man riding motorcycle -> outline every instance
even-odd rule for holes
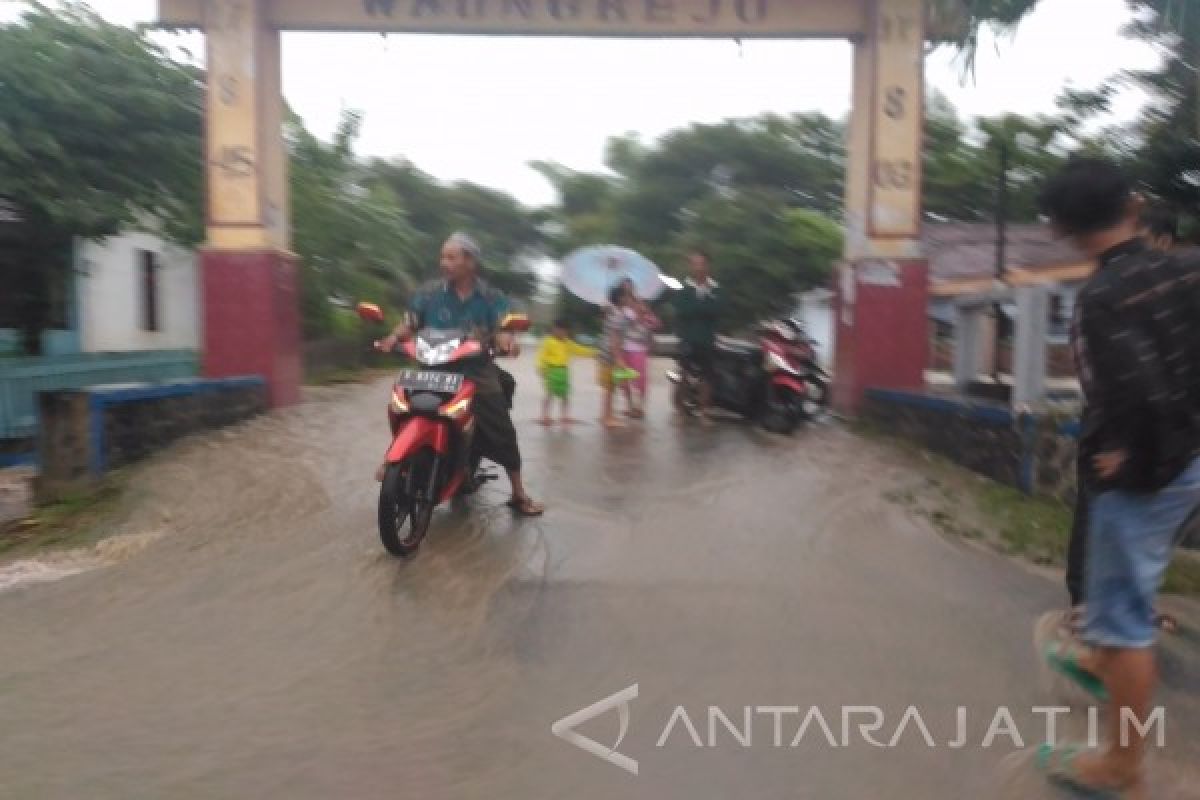
[[[498,330],[499,324],[508,309],[508,302],[503,293],[488,286],[478,275],[481,259],[480,248],[471,237],[463,233],[454,233],[446,242],[441,250],[440,266],[443,278],[422,288],[413,298],[408,319],[378,344],[381,351],[389,352],[419,329],[426,327],[469,330],[480,339],[491,339],[498,354],[518,355],[519,347],[512,335]],[[522,516],[540,516],[545,507],[531,499],[524,486],[521,474],[521,457],[515,429],[511,419],[505,385],[507,376],[489,358],[470,376],[477,386],[474,410],[476,416],[478,453],[505,469],[512,487],[512,495],[508,505]],[[381,466],[376,476],[381,481],[386,466]]]

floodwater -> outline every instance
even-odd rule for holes
[[[385,445],[387,382],[313,391],[302,406],[176,447],[134,472],[128,509],[113,523],[114,545],[74,556],[78,574],[11,578],[0,596],[0,798],[289,798],[559,800],[563,798],[956,799],[992,796],[998,767],[1015,749],[1010,737],[982,746],[999,707],[1008,707],[1029,746],[1046,726],[1031,710],[1054,702],[1040,687],[1030,639],[1035,615],[1062,602],[1057,580],[938,534],[884,495],[914,483],[911,461],[827,422],[782,439],[732,420],[709,430],[670,426],[661,381],[649,421],[608,435],[592,422],[566,431],[535,426],[539,393],[528,360],[521,363],[517,417],[531,488],[550,505],[543,520],[517,521],[504,506],[506,484],[494,482],[464,507],[439,511],[420,557],[406,564],[387,557],[376,539],[373,468]],[[1168,746],[1158,763],[1173,779],[1165,797],[1196,797],[1200,707],[1195,640],[1183,637],[1166,653]],[[636,684],[617,766],[551,734],[555,721]],[[619,714],[608,711],[577,729],[609,750],[620,737]],[[576,413],[590,418],[599,401],[580,363]],[[866,741],[852,707],[878,707],[882,723]],[[895,736],[908,706],[917,708],[935,747],[913,726]],[[815,706],[830,732],[799,723]],[[965,745],[956,749],[959,707],[966,708]]]

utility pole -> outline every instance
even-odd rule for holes
[[[995,265],[994,273],[997,291],[1004,285],[1006,276],[1007,240],[1009,149],[1008,142],[1001,135],[997,140],[999,148],[1000,168],[996,199],[995,221],[996,227]],[[992,378],[998,387],[1000,379],[1000,356],[1003,337],[1003,310],[1001,301],[994,303],[994,332]]]

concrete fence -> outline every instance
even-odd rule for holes
[[[1075,459],[1078,430],[1076,421],[1051,414],[1012,411],[1004,406],[916,393],[885,390],[868,390],[861,417],[883,430],[910,441],[985,476],[1028,493],[1057,498],[1069,503],[1074,501],[1076,489]]]
[[[95,353],[25,357],[0,357],[0,440],[27,440],[36,436],[38,428],[37,394],[44,391],[78,389],[91,385],[124,382],[146,382],[183,379],[195,376],[198,371],[198,355],[192,350],[166,350],[122,353]]]
[[[159,384],[103,386],[44,392],[38,397],[41,422],[39,449],[41,471],[37,486],[38,501],[52,501],[67,493],[89,487],[108,471],[140,460],[184,436],[229,425],[264,412],[268,408],[266,384],[260,376],[214,380],[199,379]]]

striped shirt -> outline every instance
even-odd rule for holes
[[[1200,258],[1194,253],[1165,254],[1152,251],[1139,240],[1128,241],[1101,255],[1099,268],[1081,292],[1073,329],[1073,342],[1085,396],[1081,451],[1088,466],[1096,453],[1123,451],[1128,455],[1118,475],[1108,481],[1093,480],[1098,489],[1115,488],[1138,491],[1157,491],[1178,476],[1200,453]]]

